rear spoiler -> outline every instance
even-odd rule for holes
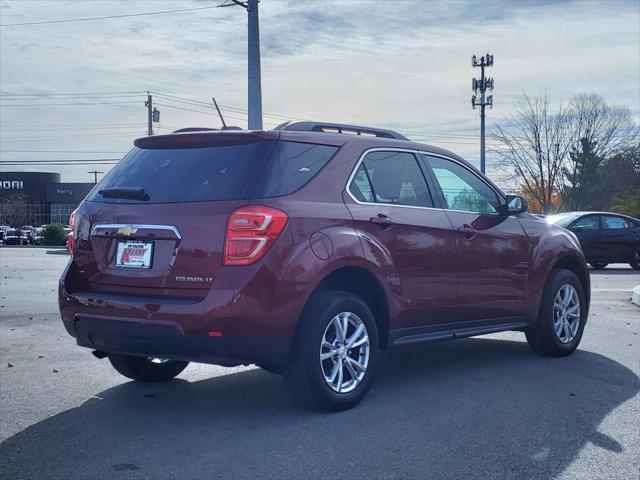
[[[276,140],[280,137],[280,133],[275,131],[250,131],[228,130],[215,130],[207,131],[199,130],[194,132],[172,133],[172,134],[143,137],[135,140],[134,145],[139,148],[146,149],[199,148],[218,146],[233,145],[251,143],[268,140]]]

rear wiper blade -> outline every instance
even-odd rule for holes
[[[133,187],[116,187],[112,188],[103,189],[98,191],[99,194],[106,198],[118,198],[139,200],[144,201],[148,201],[150,198],[149,194],[143,188]]]

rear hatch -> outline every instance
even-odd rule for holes
[[[77,212],[74,260],[82,289],[95,292],[154,297],[203,298],[214,283],[222,264],[227,220],[231,212],[250,203],[252,199],[284,195],[299,188],[311,179],[338,149],[330,146],[279,141],[277,132],[214,132],[150,137],[136,141],[136,145],[102,180],[90,193]]]

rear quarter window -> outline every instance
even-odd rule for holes
[[[261,198],[281,196],[294,192],[310,181],[324,166],[332,157],[339,147],[304,143],[279,141],[276,145],[266,168],[261,178],[256,181],[256,187],[254,193],[255,197]]]

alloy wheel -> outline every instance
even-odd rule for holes
[[[554,328],[556,336],[561,343],[566,344],[570,343],[575,337],[578,331],[581,313],[579,296],[574,286],[570,284],[563,284],[557,292],[554,302],[553,310]]]
[[[364,377],[369,363],[370,353],[370,344],[368,332],[362,319],[356,314],[352,312],[342,312],[333,317],[326,328],[322,337],[320,352],[320,361],[324,380],[331,389],[338,393],[348,393],[352,391],[360,384]]]

